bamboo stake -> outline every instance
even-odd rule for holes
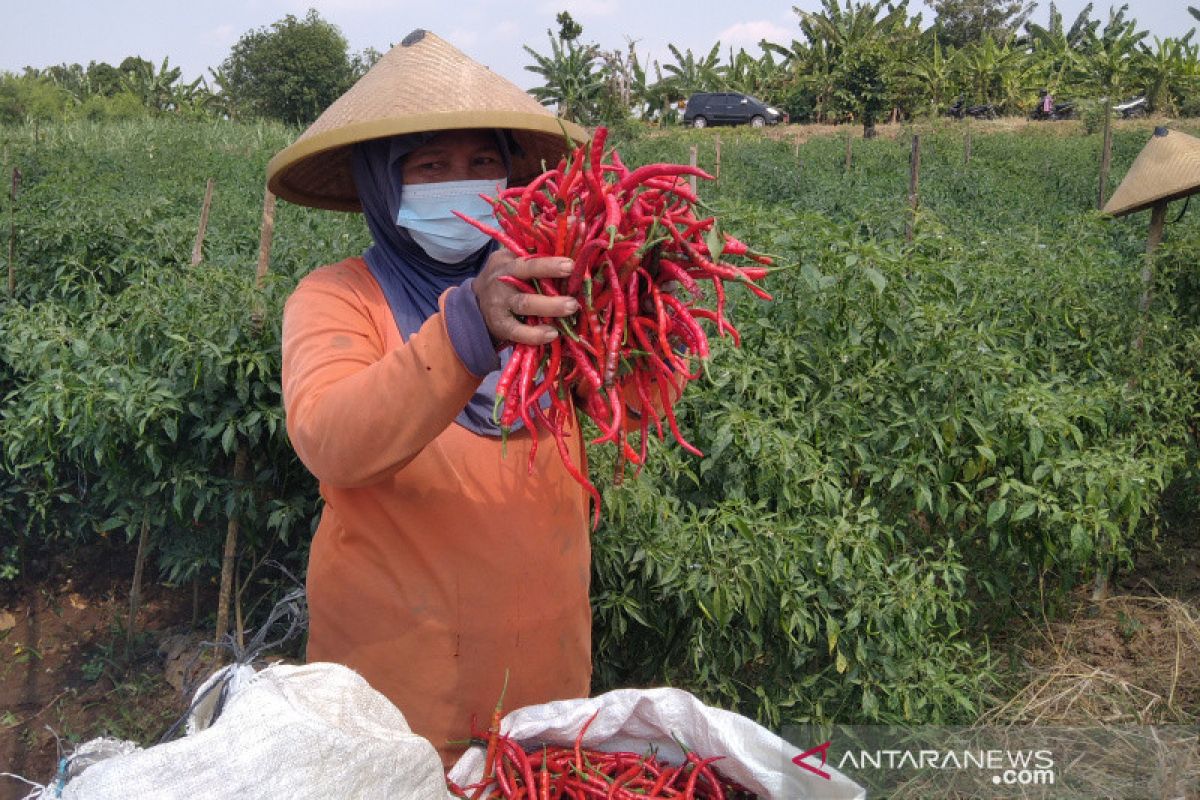
[[[692,168],[696,167],[698,162],[698,147],[694,144],[690,149],[690,158],[689,163]],[[697,194],[697,179],[695,175],[690,175],[689,179],[691,190],[693,194]]]
[[[1144,344],[1144,332],[1146,317],[1150,308],[1152,297],[1153,269],[1153,253],[1162,241],[1167,205],[1167,201],[1159,201],[1153,205],[1151,212],[1151,218],[1146,250],[1141,273],[1142,292],[1139,301],[1139,312],[1141,319],[1138,333],[1132,345],[1134,351],[1142,351]]]
[[[721,140],[719,136],[715,138],[715,157],[714,180],[719,180],[721,171]]]
[[[143,511],[143,518],[139,536],[133,577],[131,583],[129,617],[126,632],[126,659],[131,656],[136,627],[137,614],[140,606],[142,578],[150,531],[149,514],[148,509]]]
[[[256,273],[256,289],[262,289],[269,269],[269,260],[272,246],[276,199],[273,193],[267,188],[264,197],[263,214],[260,235],[260,244],[259,255]]]
[[[794,145],[794,158],[798,160],[799,159],[801,140],[801,135],[798,131],[795,136]]]
[[[1106,193],[1111,163],[1112,140],[1111,123],[1111,116],[1107,96],[1104,100],[1104,117],[1103,140],[1099,178],[1097,208],[1102,209],[1106,200]]]
[[[7,286],[8,294],[11,298],[15,293],[15,206],[22,177],[22,173],[15,166],[12,171],[10,194],[10,233],[8,245],[8,267]]]
[[[1131,346],[1134,351],[1140,353],[1144,348],[1144,335],[1147,323],[1147,318],[1152,298],[1153,268],[1153,254],[1162,240],[1168,201],[1160,200],[1152,206],[1150,224],[1145,255],[1141,272],[1142,292],[1138,304],[1139,314],[1138,329]],[[1112,557],[1106,557],[1098,570],[1093,585],[1092,602],[1100,602],[1109,596],[1109,584],[1115,565]],[[1133,388],[1135,380],[1131,377],[1127,383],[1128,388]]]
[[[235,511],[228,519],[226,536],[223,553],[215,635],[215,641],[219,643],[229,628],[230,595],[232,591],[234,567],[240,524],[239,517]],[[248,453],[245,445],[239,445],[235,458],[232,478],[236,488],[244,481],[248,462]],[[223,660],[221,648],[217,648],[214,652],[218,664]]]
[[[906,225],[906,240],[911,241],[913,237],[916,215],[919,204],[920,143],[920,134],[913,134],[912,139],[910,158],[910,171],[908,200],[911,212]]]
[[[216,630],[216,641],[220,642],[229,627],[230,602],[233,594],[235,558],[240,525],[239,516],[235,513],[228,518],[226,539],[223,553]],[[256,289],[262,289],[268,271],[275,219],[275,196],[270,190],[265,189],[258,261],[256,272]],[[235,458],[232,477],[235,486],[239,486],[245,481],[250,458],[247,444],[239,442]],[[265,318],[265,310],[260,295],[256,300],[256,306],[251,314],[251,322],[256,334],[260,330]],[[219,661],[221,651],[217,649],[217,657]]]
[[[214,186],[214,179],[210,177],[207,181],[200,219],[191,257],[191,266],[196,267],[201,263],[203,256],[203,243],[205,238]]]

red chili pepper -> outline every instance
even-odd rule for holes
[[[548,346],[515,348],[498,386],[497,411],[503,402],[502,425],[520,419],[531,429],[530,466],[536,451],[538,425],[550,429],[566,468],[596,502],[592,524],[598,524],[599,493],[587,478],[587,446],[580,451],[578,466],[571,462],[563,428],[578,424],[577,413],[589,416],[601,431],[589,446],[611,442],[617,448],[616,481],[630,462],[639,471],[646,462],[651,423],[660,439],[664,437],[664,415],[676,440],[689,452],[700,453],[682,437],[672,405],[689,380],[700,378],[703,360],[710,357],[708,335],[700,320],[714,321],[718,336],[729,334],[740,344],[738,331],[726,317],[725,282],[741,283],[759,298],[771,297],[754,282],[765,278],[770,258],[753,252],[745,242],[722,233],[722,249],[711,253],[704,238],[717,229],[713,216],[697,217],[698,201],[685,176],[710,177],[701,169],[675,164],[653,164],[630,170],[615,151],[605,152],[607,131],[600,127],[590,143],[579,147],[552,169],[523,186],[506,189],[490,201],[497,218],[497,228],[467,220],[519,255],[558,255],[572,258],[575,266],[567,278],[504,282],[523,292],[576,298],[581,311],[565,319],[528,319],[531,324],[550,322],[563,334]],[[715,308],[700,308],[702,280],[712,280]],[[662,292],[667,281],[679,283],[686,295]],[[636,427],[640,446],[635,449],[630,440]],[[736,258],[753,262],[755,266],[738,265]],[[641,410],[632,418],[634,404]]]

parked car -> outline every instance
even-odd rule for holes
[[[683,117],[684,124],[699,128],[715,125],[749,124],[755,127],[778,124],[785,117],[781,111],[764,103],[753,96],[734,92],[693,93],[688,100]]]

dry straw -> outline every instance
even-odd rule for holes
[[[382,57],[354,86],[332,104],[294,143],[277,154],[268,165],[268,186],[277,196],[298,204],[334,210],[361,210],[350,168],[350,154],[353,143],[408,133],[456,129],[505,129],[511,131],[519,150],[514,155],[509,185],[521,185],[543,171],[543,164],[552,168],[572,146],[587,139],[587,132],[577,124],[560,120],[519,87],[471,59],[434,34],[417,29]]]
[[[893,787],[888,796],[895,800],[937,797],[946,800],[985,797],[1022,798],[1179,798],[1200,796],[1200,671],[1200,611],[1192,604],[1164,596],[1115,596],[1083,608],[1069,621],[1045,624],[1037,646],[1023,650],[1025,684],[1006,702],[989,711],[957,740],[962,747],[1002,748],[1010,751],[1048,749],[1055,755],[1055,784],[997,787],[984,783],[988,793],[981,794],[980,773],[954,770],[927,770]]]

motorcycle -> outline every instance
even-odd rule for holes
[[[1070,102],[1064,102],[1062,103],[1054,103],[1051,112],[1046,112],[1040,103],[1030,112],[1030,119],[1038,121],[1050,121],[1074,119],[1074,103]]]
[[[1116,112],[1124,119],[1145,117],[1148,113],[1148,104],[1145,96],[1140,96],[1129,101],[1113,106],[1112,109]]]
[[[966,106],[960,97],[946,112],[947,116],[960,120],[967,116],[978,119],[984,119],[993,120],[997,118],[997,114],[995,108],[992,104],[985,104]]]

